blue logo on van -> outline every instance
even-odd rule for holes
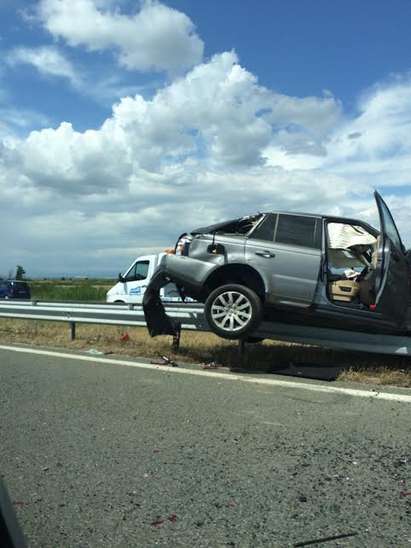
[[[134,287],[136,288],[131,288],[129,292],[130,295],[140,295],[141,293],[141,287]]]

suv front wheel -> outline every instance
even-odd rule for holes
[[[211,292],[206,301],[204,310],[207,321],[212,331],[216,334],[223,338],[230,339],[241,339],[252,333],[257,328],[261,321],[263,309],[263,305],[259,296],[252,290],[245,286],[237,284],[229,284],[219,287]]]

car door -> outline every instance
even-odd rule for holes
[[[381,234],[378,240],[376,277],[375,286],[375,304],[370,306],[374,309],[382,314],[384,320],[387,320],[397,325],[401,325],[405,320],[408,307],[409,281],[409,267],[404,248],[399,233],[392,216],[391,212],[379,193],[376,190],[374,194],[378,209],[380,221]]]
[[[149,257],[142,257],[137,261],[135,262],[125,275],[123,284],[124,288],[124,292],[126,295],[126,302],[131,303],[142,303],[143,295],[148,284],[148,281],[152,275],[153,267]]]
[[[276,304],[307,307],[312,304],[318,281],[321,261],[321,219],[316,217],[279,213],[281,214],[268,214],[263,221],[249,236],[246,243],[246,260],[248,264],[256,269],[264,279],[267,291],[267,301]]]

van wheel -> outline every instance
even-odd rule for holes
[[[206,319],[212,331],[216,334],[223,338],[234,340],[243,338],[254,331],[260,323],[262,318],[263,306],[261,299],[254,291],[245,286],[237,284],[229,284],[220,287],[211,292],[206,301],[204,309]]]

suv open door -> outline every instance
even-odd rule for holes
[[[380,220],[381,234],[377,241],[377,251],[378,257],[376,270],[375,287],[375,307],[377,311],[381,313],[386,320],[398,326],[402,325],[405,321],[408,307],[408,263],[405,253],[405,249],[402,243],[398,230],[388,207],[378,192],[376,190],[374,194],[378,209]]]

